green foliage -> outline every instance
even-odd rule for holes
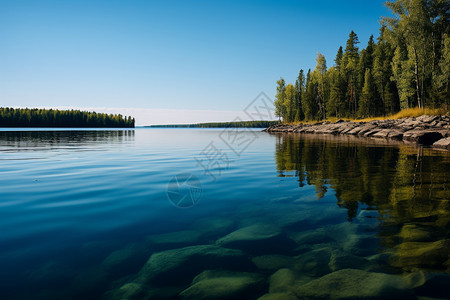
[[[115,115],[111,114],[100,113],[79,111],[80,110],[64,110],[42,109],[28,109],[0,108],[0,127],[75,127],[73,128],[83,127],[87,128],[92,127],[121,128],[134,128],[135,124],[135,119],[130,117],[125,117],[120,114]]]
[[[266,128],[270,126],[275,125],[281,123],[278,121],[271,121],[257,120],[255,121],[246,121],[224,122],[203,123],[193,124],[181,124],[161,125],[157,125],[147,126],[145,127],[160,128]]]
[[[401,109],[416,107],[423,108],[448,108],[450,96],[450,34],[449,17],[450,3],[445,0],[397,0],[384,3],[391,10],[393,17],[382,17],[380,33],[376,43],[371,35],[367,47],[360,50],[358,37],[354,30],[350,32],[344,49],[340,46],[334,60],[335,65],[327,69],[325,57],[319,53],[316,59],[317,64],[313,72],[309,72],[305,80],[302,70],[295,83],[296,100],[292,102],[291,95],[286,100],[286,82],[282,79],[277,82],[277,99],[275,103],[277,115],[286,122],[323,119],[329,117],[347,118],[364,117],[374,117],[397,113]]]
[[[286,109],[284,104],[285,102],[285,89],[286,89],[285,85],[285,81],[283,78],[279,78],[281,79],[277,81],[277,90],[276,99],[274,103],[275,109],[275,115],[281,118],[281,117],[285,117],[286,113]]]

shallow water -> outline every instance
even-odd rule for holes
[[[393,295],[412,298],[423,296],[446,299],[449,279],[450,177],[450,155],[446,152],[362,138],[300,135],[274,135],[252,130],[234,132],[222,129],[36,130],[0,130],[0,299],[198,299],[202,298],[256,299],[270,292],[266,299],[310,298],[328,297],[340,289],[346,290],[334,298],[347,298],[356,293],[345,281],[350,280],[362,284],[374,284],[372,298]],[[228,286],[228,294],[216,286]],[[328,282],[339,282],[331,289]],[[369,283],[360,278],[371,278],[375,278]],[[325,295],[313,294],[320,289]],[[389,286],[398,279],[400,283]]]

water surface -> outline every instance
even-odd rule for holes
[[[240,134],[241,139],[223,129],[37,130],[8,130],[0,132],[0,299],[178,299],[191,299],[186,292],[195,276],[211,268],[220,279],[226,271],[229,277],[250,274],[259,283],[246,291],[245,299],[256,299],[274,289],[272,276],[290,271],[295,279],[291,285],[280,289],[286,293],[345,268],[406,278],[421,277],[422,283],[412,284],[400,292],[412,298],[425,296],[445,299],[449,268],[450,193],[449,188],[450,154],[397,143],[349,137],[271,134],[250,130]],[[176,175],[197,178],[202,187],[194,186],[197,200],[192,207],[177,207],[168,196]],[[146,261],[168,260],[174,251],[193,264],[180,262],[171,270],[160,270]],[[211,249],[202,247],[217,247],[213,262],[200,256]],[[235,265],[222,249],[232,249],[240,260]],[[191,199],[194,188],[184,186],[178,193]],[[199,253],[190,256],[182,249],[190,249]]]

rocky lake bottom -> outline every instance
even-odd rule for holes
[[[448,285],[450,281],[450,154],[425,147],[392,142],[381,143],[367,138],[323,136],[299,134],[271,134],[243,129],[242,135],[251,141],[241,153],[220,139],[225,129],[138,129],[131,131],[70,131],[0,132],[0,187],[0,226],[5,234],[0,239],[1,299],[250,299],[266,300],[279,299],[448,299]],[[198,183],[176,191],[193,200],[191,207],[182,207],[171,198],[171,181],[179,173],[198,178]],[[230,159],[209,173],[197,161],[212,142]]]

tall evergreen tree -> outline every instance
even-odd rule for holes
[[[358,72],[357,72],[359,60],[359,48],[356,46],[359,42],[358,37],[354,31],[352,30],[346,43],[346,46],[342,61],[343,63],[343,72],[348,84],[347,96],[348,98],[348,116],[355,116],[357,108],[357,92]]]
[[[304,93],[305,87],[305,77],[303,69],[300,69],[299,74],[295,83],[296,97],[296,106],[295,121],[300,121],[304,119],[304,115],[302,107],[303,106],[302,101],[302,97]]]
[[[285,89],[286,89],[285,85],[285,81],[283,78],[279,78],[281,79],[277,81],[277,88],[276,99],[274,103],[275,109],[275,115],[280,118],[284,117],[286,113],[286,110],[284,105],[285,97]]]

